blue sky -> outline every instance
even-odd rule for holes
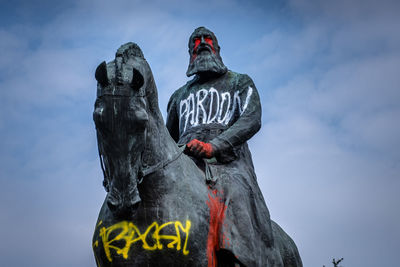
[[[259,182],[272,216],[294,239],[299,249],[305,266],[330,266],[333,258],[344,257],[343,266],[361,267],[397,266],[400,235],[399,191],[400,187],[400,74],[400,16],[399,1],[318,1],[314,0],[268,1],[241,1],[233,0],[207,1],[108,1],[82,0],[78,1],[16,1],[1,4],[0,15],[0,134],[0,222],[0,257],[4,267],[96,266],[91,251],[91,237],[100,206],[105,196],[98,158],[92,114],[96,88],[94,70],[100,62],[113,60],[116,49],[123,43],[133,41],[140,45],[153,71],[159,92],[160,106],[164,115],[169,96],[188,79],[185,75],[188,62],[187,41],[192,31],[199,26],[205,26],[214,31],[219,40],[223,61],[232,70],[251,75],[258,89],[263,103],[263,128],[250,142]]]

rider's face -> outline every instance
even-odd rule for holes
[[[215,42],[210,32],[206,30],[199,30],[192,38],[191,44],[190,44],[192,52],[192,60],[193,60],[199,55],[203,53],[211,53],[216,54],[215,46]]]
[[[212,37],[208,35],[201,35],[199,36],[195,36],[194,39],[194,45],[193,52],[197,54],[203,50],[207,50],[207,49],[211,48],[211,50],[215,55],[215,50]]]

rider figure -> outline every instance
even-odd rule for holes
[[[193,158],[200,168],[206,171],[209,186],[216,189],[222,194],[226,209],[225,219],[222,226],[219,248],[233,254],[244,266],[268,266],[274,260],[272,254],[267,252],[273,245],[273,239],[269,212],[257,183],[250,151],[246,142],[261,128],[261,105],[257,90],[252,80],[248,75],[236,73],[227,69],[220,56],[220,48],[214,33],[203,27],[199,27],[191,35],[189,41],[189,47],[190,61],[186,75],[195,77],[173,93],[168,104],[167,127],[173,139],[179,144],[188,144],[185,152]]]

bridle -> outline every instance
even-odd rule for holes
[[[141,162],[138,173],[138,180],[139,178],[138,184],[142,183],[144,177],[149,176],[149,175],[158,171],[162,169],[179,158],[182,154],[184,151],[186,147],[185,146],[181,146],[180,148],[179,146],[179,150],[172,158],[165,160],[164,160],[154,165],[146,167],[143,167],[143,163]]]
[[[144,148],[140,156],[140,162],[137,174],[137,179],[138,177],[137,183],[140,184],[142,183],[144,178],[164,168],[179,158],[185,150],[186,146],[184,145],[179,146],[178,151],[172,158],[161,161],[156,164],[150,166],[146,166],[143,162],[144,154],[146,150],[147,138],[145,131],[145,137],[143,141],[144,143]],[[108,193],[109,191],[109,182],[110,178],[108,169],[104,162],[104,158],[103,154],[105,151],[102,152],[100,148],[104,146],[100,140],[104,140],[101,135],[101,130],[97,129],[98,150],[101,169],[102,169],[104,179],[103,181],[103,185]],[[129,97],[125,94],[113,94],[112,97]],[[136,96],[128,96],[131,97],[146,97],[142,95],[138,95]],[[147,127],[144,128],[147,129]]]

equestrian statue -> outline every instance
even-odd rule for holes
[[[261,105],[257,89],[249,76],[231,71],[223,64],[218,43],[214,33],[203,27],[198,27],[189,38],[189,66],[186,75],[195,77],[172,94],[168,106],[168,115],[166,125],[159,109],[157,90],[151,70],[139,46],[130,42],[118,48],[114,61],[101,63],[96,69],[97,95],[93,117],[96,127],[100,163],[104,176],[103,184],[107,193],[97,221],[92,244],[97,267],[148,266],[254,267],[303,267],[295,242],[270,218],[269,212],[257,182],[250,151],[246,143],[261,127]]]

